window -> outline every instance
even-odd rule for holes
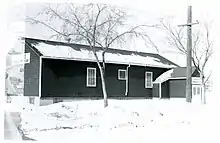
[[[152,88],[153,86],[153,80],[152,82],[153,78],[153,73],[151,72],[145,72],[145,88]]]
[[[201,95],[201,86],[197,85],[193,85],[192,88],[192,94],[195,95]]]
[[[121,80],[126,80],[126,70],[120,69],[118,71],[118,79]]]
[[[96,68],[87,68],[87,87],[96,87]]]

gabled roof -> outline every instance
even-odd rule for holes
[[[177,78],[186,77],[186,67],[177,67],[179,68],[174,68],[174,70],[171,77],[173,78]],[[196,68],[194,67],[192,67],[192,73],[190,74],[193,74],[195,72]]]
[[[166,81],[170,79],[185,79],[186,77],[186,67],[177,67],[179,68],[175,68],[167,71],[160,75],[154,82],[157,83],[161,83]],[[196,70],[196,68],[194,67],[192,67],[192,76],[193,74]]]
[[[29,38],[25,38],[25,42],[34,50],[41,56],[45,57],[46,58],[67,59],[85,61],[91,61],[95,62],[96,61],[91,49],[90,49],[88,45],[84,45],[71,43],[67,43],[54,41],[44,40]],[[125,64],[129,65],[148,66],[154,67],[169,68],[179,67],[178,65],[165,58],[158,54],[139,52],[116,49],[109,48],[106,52],[105,57],[106,63]],[[98,47],[97,47],[95,49],[99,58],[100,60],[102,56],[102,48]]]

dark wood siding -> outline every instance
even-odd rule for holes
[[[185,98],[186,90],[186,80],[184,79],[178,79],[176,80],[170,80],[169,82],[169,86],[170,98]]]
[[[151,97],[152,93],[152,89],[148,88],[147,90],[145,87],[145,67],[143,67],[131,66],[129,69],[129,92],[128,96],[135,97]]]
[[[106,80],[107,92],[110,98],[111,97],[123,97],[125,96],[126,86],[126,80],[119,80],[118,77],[118,71],[119,69],[126,70],[127,66],[125,65],[119,65],[111,64],[107,64],[106,69]]]
[[[67,60],[47,59],[43,59],[42,61],[43,65],[42,72],[42,97],[69,97],[73,96],[78,97],[83,97],[87,96],[94,97],[99,97],[101,96],[101,92],[100,75],[98,69],[96,70],[97,74],[97,78],[96,87],[86,87],[86,77],[87,67],[93,67],[97,68],[96,63],[88,62],[83,62]]]
[[[160,89],[159,85],[161,85],[159,83],[155,83],[154,85],[153,83],[153,97],[155,97],[159,98],[159,87]]]
[[[145,67],[131,66],[129,69],[129,95],[127,96],[137,97],[141,97],[152,98],[153,94],[153,88],[145,88],[145,72],[153,72],[153,81],[160,75],[168,69],[157,68],[151,67]]]
[[[35,52],[29,47],[26,44],[25,49],[25,53],[30,53],[30,63],[25,64],[24,69],[24,96],[39,96],[39,71],[40,63],[40,59],[39,55]]]
[[[47,59],[43,59],[42,62],[43,66],[42,71],[42,97],[102,97],[101,82],[100,73],[96,63],[94,62],[87,62],[67,60]],[[152,97],[152,88],[148,89],[145,88],[145,71],[153,71],[153,80],[155,80],[159,75],[163,73],[167,69],[155,68],[150,68],[134,66],[129,67],[129,90],[128,97]],[[105,73],[106,80],[107,92],[109,97],[125,97],[126,84],[126,80],[118,80],[118,69],[126,69],[127,65],[106,64],[106,75]],[[96,67],[97,77],[96,87],[86,87],[86,77],[87,67]]]
[[[169,80],[167,81],[162,83],[161,86],[161,98],[170,98],[169,93]]]

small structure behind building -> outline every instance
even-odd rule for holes
[[[158,97],[163,99],[170,98],[185,98],[186,88],[186,67],[177,67],[166,72],[159,76],[154,82],[154,94],[153,92],[154,97]],[[199,73],[194,66],[192,69],[192,95],[195,96],[200,96],[202,91],[202,86]]]

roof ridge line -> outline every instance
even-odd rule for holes
[[[132,54],[139,56],[140,56],[140,58],[138,57],[135,59],[141,61],[144,63],[150,63],[143,59],[148,57],[152,58],[152,62],[158,62],[158,64],[163,64],[167,65],[167,67],[171,68],[178,67],[180,66],[172,62],[166,58],[161,55],[160,55],[157,53],[147,53],[139,51],[130,51],[122,49],[110,48],[106,51],[108,51],[108,53],[116,54],[118,53],[123,55],[121,56],[132,56]],[[87,46],[89,45],[82,44],[70,43],[58,41],[54,41],[50,40],[40,39],[24,37],[25,38],[25,42],[30,44],[34,44],[34,47],[38,46],[35,44],[45,43],[43,44],[54,46],[61,46],[68,47],[76,51],[77,49],[77,51],[81,49],[85,49],[90,51],[91,49]],[[96,47],[99,52],[101,52],[101,47]],[[41,50],[42,55],[44,55]],[[131,59],[135,60],[132,58],[131,58]],[[46,48],[45,50],[47,50]],[[65,51],[65,48],[64,49]]]
[[[21,38],[27,39],[41,41],[51,42],[56,43],[68,45],[73,45],[84,46],[88,46],[90,45],[75,43],[71,43],[60,41],[50,40],[42,39],[27,37],[23,37]],[[136,51],[128,50],[125,49],[113,48],[112,47],[107,49],[112,50],[117,50],[130,52],[144,54],[148,54],[157,55],[161,56],[161,55],[157,53],[153,53],[140,51],[134,50]],[[102,48],[98,46],[97,46],[94,48]]]

